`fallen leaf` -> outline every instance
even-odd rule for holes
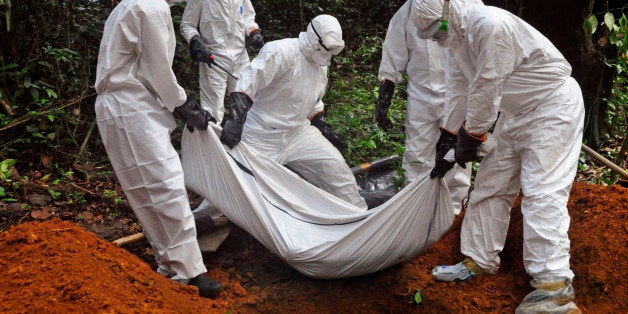
[[[94,216],[91,212],[87,211],[80,212],[77,216],[78,219],[82,219],[88,221],[92,220]]]
[[[34,194],[36,193],[28,195],[28,199],[31,204],[41,206],[45,205],[51,202],[53,198],[49,195],[39,194]]]
[[[32,218],[42,220],[48,219],[52,214],[48,209],[49,208],[45,207],[39,210],[33,211],[30,214]]]
[[[48,169],[52,169],[53,167],[53,162],[51,157],[49,156],[42,156],[41,159],[41,164]]]

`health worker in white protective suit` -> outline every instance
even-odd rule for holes
[[[478,146],[485,140],[487,132],[496,121],[493,133],[497,145],[481,162],[462,225],[461,238],[461,251],[467,258],[457,265],[436,267],[432,273],[437,280],[452,281],[466,280],[479,274],[493,274],[497,272],[508,229],[511,209],[521,187],[523,195],[521,206],[524,228],[523,261],[527,272],[532,278],[531,284],[536,290],[527,295],[516,309],[516,313],[563,312],[580,312],[574,302],[573,273],[570,267],[569,214],[566,206],[577,168],[583,130],[584,108],[581,90],[571,75],[571,66],[549,40],[523,20],[502,9],[462,0],[416,0],[414,17],[421,37],[433,39],[450,49],[447,78],[447,92],[459,96],[456,103],[446,103],[446,118],[443,127],[453,133],[457,132],[455,162],[464,165],[476,159]],[[434,170],[439,174],[447,171],[451,163],[440,159]]]
[[[234,89],[237,79],[228,74],[236,75],[251,62],[246,49],[246,38],[254,49],[259,49],[265,44],[258,25],[255,21],[255,12],[250,0],[188,0],[181,21],[181,33],[189,45],[190,55],[193,61],[199,61],[199,72],[200,98],[201,106],[212,114],[216,118],[218,125],[222,122],[224,114],[224,103],[225,93]]]
[[[224,116],[224,104],[225,92],[232,92],[238,79],[230,75],[237,76],[242,69],[250,63],[249,55],[246,49],[246,40],[255,49],[260,49],[264,44],[264,40],[258,25],[255,21],[255,12],[250,0],[188,0],[182,18],[180,28],[182,36],[188,42],[191,59],[199,62],[199,80],[200,102],[202,107],[210,112],[216,119],[217,124],[221,124]],[[226,219],[222,213],[214,207],[210,200],[204,200],[194,211],[195,215],[209,215],[215,220]]]
[[[171,67],[173,61],[176,43],[169,5],[170,1],[142,0],[123,0],[112,11],[105,24],[98,60],[95,87],[98,94],[95,105],[96,117],[101,137],[114,171],[154,253],[159,273],[181,283],[197,286],[202,297],[216,297],[223,287],[208,276],[197,241],[195,222],[190,208],[180,159],[170,140],[170,134],[177,127],[173,112],[179,115],[191,131],[207,129],[209,121],[213,119],[192,97],[188,97],[183,88],[179,86]]]
[[[243,69],[235,90],[230,95],[231,113],[221,133],[221,141],[231,148],[241,140],[250,147],[281,164],[286,165],[314,185],[365,210],[367,206],[364,199],[360,196],[355,178],[340,152],[346,150],[346,142],[331,127],[327,121],[322,100],[327,86],[327,68],[330,64],[332,56],[342,52],[344,45],[340,24],[335,17],[328,15],[319,15],[308,24],[306,32],[301,32],[298,38],[290,38],[270,42],[265,45],[251,64]]]
[[[439,130],[443,116],[445,97],[445,60],[446,48],[440,47],[435,41],[419,38],[411,15],[413,1],[409,0],[396,12],[390,21],[384,42],[378,78],[382,82],[379,91],[379,97],[375,112],[375,118],[382,130],[387,130],[393,125],[388,117],[388,112],[396,85],[403,82],[403,73],[406,72],[408,76],[405,130],[406,136],[402,165],[405,173],[405,181],[406,185],[422,174],[429,172],[433,168],[437,144],[450,139],[449,133]],[[447,173],[444,177],[452,197],[454,214],[460,213],[468,194],[471,177],[471,167],[465,169],[456,165],[453,170]],[[451,139],[455,142],[455,136]]]

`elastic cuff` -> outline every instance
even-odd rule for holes
[[[484,274],[488,273],[482,269],[474,260],[468,257],[466,257],[462,262],[463,265],[472,272],[477,275]]]
[[[252,97],[248,94],[244,92],[240,91],[234,91],[229,93],[229,97],[231,97],[231,94],[238,93],[238,94],[242,94],[246,96],[250,102],[251,103],[253,103],[254,102]]]
[[[540,281],[535,279],[533,279],[530,283],[534,288],[543,290],[552,291],[556,291],[572,283],[571,279],[566,278],[564,279],[560,279],[544,281]]]
[[[312,115],[309,120],[311,121],[317,116],[320,114],[326,112],[323,110],[321,110],[317,112]]]
[[[440,132],[444,132],[452,135],[457,136],[458,132],[451,131],[441,126],[438,128],[442,131]]]
[[[487,132],[485,132],[482,134],[478,136],[472,134],[468,132],[465,126],[466,126],[466,121],[462,123],[462,128],[469,137],[476,140],[484,142],[487,140]]]

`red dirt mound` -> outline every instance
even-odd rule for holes
[[[86,313],[90,311],[120,313],[147,312],[170,312],[193,313],[209,312],[224,313],[226,309],[234,305],[227,300],[238,300],[246,293],[236,282],[232,285],[223,281],[228,287],[225,298],[214,301],[199,297],[196,287],[181,285],[158,274],[147,264],[134,255],[74,224],[59,219],[41,223],[27,223],[15,226],[0,234],[0,271],[3,275],[0,280],[0,312],[59,313],[75,312]]]
[[[237,227],[217,253],[204,257],[212,276],[223,283],[225,290],[216,300],[203,299],[197,296],[194,288],[179,285],[157,274],[148,260],[144,261],[130,253],[69,222],[55,220],[42,223],[22,223],[0,234],[0,312],[153,312],[202,313],[223,312],[348,312],[352,313],[395,312],[464,313],[472,312],[499,313],[513,312],[520,301],[531,289],[522,261],[522,233],[520,207],[518,202],[513,209],[507,244],[502,254],[502,267],[496,275],[479,277],[464,283],[443,283],[432,280],[431,270],[435,265],[454,263],[462,258],[459,252],[459,234],[462,217],[457,217],[451,232],[419,256],[403,264],[363,277],[329,280],[312,279],[299,274]],[[628,218],[628,189],[617,186],[606,187],[575,182],[568,206],[571,214],[572,268],[575,273],[576,302],[585,313],[628,313],[626,281]],[[418,289],[424,297],[419,305],[412,304],[412,297]]]

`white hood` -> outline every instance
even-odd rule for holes
[[[312,20],[308,25],[306,31],[299,34],[299,45],[301,50],[309,60],[321,66],[329,66],[332,56],[340,53],[344,48],[345,44],[342,38],[342,30],[338,21],[335,17],[328,15],[319,15]]]
[[[449,6],[449,12],[448,17],[443,17],[443,12],[444,0],[414,0],[413,6],[414,24],[417,28],[420,37],[424,39],[428,39],[437,31],[440,26],[441,17],[449,22],[449,30],[458,30],[464,27],[466,24],[468,13],[473,6],[478,5],[484,5],[482,1],[478,0],[451,0]]]

